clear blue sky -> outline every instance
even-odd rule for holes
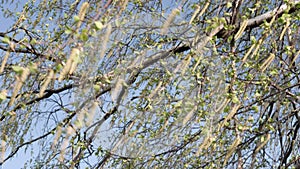
[[[33,147],[29,148],[25,154],[24,148],[20,149],[18,153],[12,158],[4,163],[3,168],[4,169],[15,169],[22,168],[28,159],[29,160],[32,156],[31,151],[35,152],[34,153],[33,155],[36,156],[39,152],[39,148],[37,145],[35,148],[33,143]],[[14,23],[13,21],[5,18],[3,18],[3,13],[0,9],[0,32],[4,32],[8,30]],[[16,2],[11,4],[9,3],[5,4],[5,3],[0,5],[1,7],[5,8],[12,9],[16,8],[16,11],[20,12],[24,9],[22,9],[23,5],[28,1],[25,0],[20,0],[20,4],[18,1],[18,5]],[[166,5],[170,2],[168,1],[162,1],[167,4],[164,5]],[[9,154],[6,153],[4,158],[6,158]],[[43,108],[46,109],[48,108]],[[17,9],[16,7],[17,5]],[[1,132],[1,128],[0,130]]]
[[[17,154],[12,160],[7,160],[9,161],[5,162],[3,166],[0,166],[0,169],[16,169],[21,168],[30,157],[30,148],[29,151],[28,150],[26,154],[23,149],[18,153]],[[9,19],[3,17],[3,13],[1,9],[0,10],[0,32],[5,32],[14,24],[13,20]],[[9,3],[11,2],[1,4],[0,6],[5,9],[6,8],[13,10],[14,9],[17,11],[21,12],[23,5],[27,2],[24,0],[23,2],[22,0],[19,2]],[[8,154],[6,153],[4,158],[7,157]],[[1,52],[1,56],[3,56],[2,54]],[[1,61],[2,59],[2,58],[0,59]],[[1,132],[1,128],[0,130]]]

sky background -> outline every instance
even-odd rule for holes
[[[23,167],[27,161],[36,156],[44,150],[39,150],[43,147],[38,146],[38,142],[36,142],[30,146],[25,150],[23,146],[13,157],[8,160],[1,166],[0,165],[0,169],[18,169]],[[3,10],[8,9],[12,10],[10,11],[22,12],[23,8],[23,7],[27,1],[26,0],[22,0],[19,2],[16,1],[12,3],[4,3],[0,5],[0,32],[5,32],[15,24],[15,20],[14,22],[11,18],[4,18],[3,15],[4,15]],[[109,127],[106,121],[105,123],[101,128],[101,134],[102,138],[98,140],[100,141],[98,142],[104,143],[106,136],[111,134],[104,130]],[[34,132],[32,130],[33,136],[38,136],[42,135],[43,131],[42,126],[45,124],[44,122],[40,121],[41,125],[37,125],[37,126],[41,126],[40,128],[34,128]],[[40,107],[41,110],[51,110],[52,107],[49,103],[45,108],[43,102]],[[68,95],[63,98],[64,102],[72,102],[72,100],[68,100]],[[7,150],[4,157],[5,158],[9,155],[10,151],[8,150]],[[24,137],[25,141],[32,139],[33,138]],[[55,99],[56,95],[53,95],[53,96],[48,99],[52,99],[51,98]],[[51,135],[48,139],[52,139]],[[38,1],[35,3],[37,4],[40,2]],[[70,99],[76,99],[74,97]],[[56,26],[58,25],[54,25],[52,26]],[[2,58],[0,58],[1,62]],[[0,127],[0,131],[1,133],[1,129]]]
[[[13,169],[22,168],[27,161],[32,157],[32,155],[36,156],[40,151],[40,147],[36,145],[39,142],[36,142],[30,146],[29,147],[25,152],[24,147],[19,150],[17,154],[16,154],[10,159],[4,163],[1,169]],[[11,18],[4,18],[3,15],[3,10],[8,9],[12,10],[10,11],[22,12],[23,8],[23,7],[27,1],[25,0],[21,0],[19,1],[15,1],[10,3],[4,3],[0,5],[1,9],[0,10],[0,32],[5,32],[15,24],[15,20],[14,22]],[[37,128],[32,132],[38,135],[40,135],[42,131],[41,128]],[[105,138],[105,135],[109,135],[109,133],[105,133],[105,131],[102,131],[101,134],[102,138]],[[163,1],[163,5],[169,5],[170,1]],[[104,125],[102,130],[105,130],[105,128],[108,128],[107,121]],[[10,154],[7,153],[11,151],[6,152],[4,159],[5,158]],[[47,110],[47,107],[39,107],[42,109]],[[25,141],[27,141],[31,138],[25,138]],[[35,3],[39,3],[39,0]],[[167,14],[170,11],[166,11]],[[50,109],[50,105],[48,105],[49,107]]]
[[[23,6],[26,2],[26,0],[22,0],[24,1],[17,1],[10,3],[2,3],[0,6],[1,6],[0,13],[0,32],[6,32],[14,23],[14,21],[9,18],[4,18],[3,15],[3,9],[7,9],[6,8],[17,11],[22,12],[23,8]],[[31,156],[31,151],[29,148],[25,153],[24,149],[21,149],[13,158],[5,162],[0,168],[1,169],[17,169],[22,168],[22,167]],[[4,158],[6,158],[8,154],[6,153]],[[1,132],[1,128],[0,130]]]
[[[30,148],[25,152],[23,147],[13,158],[9,160],[3,165],[3,169],[11,169],[20,168],[24,165],[26,161],[30,159],[31,155],[32,157],[31,151],[35,154],[39,153],[39,147],[36,146],[36,147],[33,146],[31,150]],[[0,9],[0,32],[5,32],[14,23],[13,21],[2,17],[3,15],[2,11]],[[16,3],[9,4],[9,3],[2,4],[1,7],[6,8],[12,9],[16,8],[16,11],[22,12],[22,6],[25,4],[26,0],[20,1],[22,2],[18,4]],[[41,132],[39,128],[37,128],[35,132],[35,133],[39,133]],[[47,107],[46,107],[42,107],[40,108],[47,109]],[[166,0],[162,2],[170,2]],[[4,156],[7,157],[8,153]],[[35,144],[32,145],[36,145],[36,142]],[[1,132],[1,128],[0,130]]]

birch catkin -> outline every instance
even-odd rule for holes
[[[162,35],[166,34],[168,29],[170,25],[174,20],[176,16],[180,11],[180,10],[176,8],[177,9],[173,9],[173,10],[164,24],[161,30],[161,33]]]
[[[89,3],[88,2],[84,2],[81,7],[78,15],[79,19],[79,20],[77,24],[77,28],[79,28],[81,26],[82,22],[83,21],[87,10],[89,6]]]
[[[46,89],[51,81],[54,77],[54,71],[52,70],[51,69],[47,77],[46,78],[46,79],[40,90],[39,95],[39,97],[42,97],[43,96]]]
[[[22,72],[23,73],[15,78],[17,79],[16,82],[15,87],[12,94],[11,99],[9,103],[9,106],[12,106],[18,93],[22,87],[23,85],[23,84],[27,78],[29,76],[30,72],[28,68],[23,68]]]
[[[226,165],[228,160],[232,155],[236,149],[239,144],[240,144],[241,140],[240,136],[237,136],[237,137],[233,143],[231,145],[228,150],[228,152],[225,157],[225,159],[223,165],[225,166]]]
[[[67,74],[71,74],[75,71],[79,58],[80,50],[77,48],[73,48],[70,55],[69,59],[68,59],[66,64],[63,69],[58,80],[61,81],[62,81]]]
[[[240,28],[234,37],[235,40],[239,39],[243,33],[246,28],[247,28],[248,20],[244,20],[241,25]]]
[[[266,61],[260,66],[262,67],[260,67],[262,72],[264,72],[270,64],[271,64],[275,57],[275,54],[271,53],[268,58],[269,59],[264,60]]]
[[[3,59],[1,64],[0,73],[3,73],[6,63],[10,54],[10,51],[7,51]]]
[[[193,15],[190,20],[189,24],[191,24],[196,17],[201,17],[205,12],[208,7],[209,7],[210,3],[211,2],[206,2],[204,6],[200,12],[200,6],[198,6],[197,4],[196,9]],[[199,12],[199,16],[198,14]]]

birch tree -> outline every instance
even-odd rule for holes
[[[71,1],[67,0],[39,1],[34,0],[22,1],[2,1],[1,7],[0,46],[1,67],[0,72],[0,115],[1,155],[0,164],[5,167],[8,162],[29,154],[28,161],[17,167],[32,168],[241,168],[295,168],[300,160],[299,130],[300,124],[299,114],[300,104],[299,60],[300,48],[300,0],[269,1],[234,0],[232,1],[190,0],[151,1],[147,0],[107,0]]]

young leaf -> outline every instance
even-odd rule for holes
[[[97,29],[97,30],[101,30],[103,28],[103,24],[99,21],[97,21],[94,23]]]
[[[21,74],[23,72],[24,68],[20,66],[12,66],[13,71],[19,74]]]

